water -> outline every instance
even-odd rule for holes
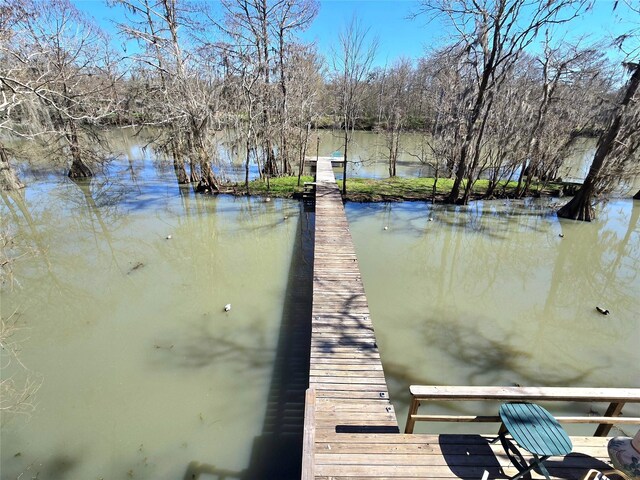
[[[365,178],[389,178],[388,160],[389,152],[385,145],[385,135],[366,131],[355,131],[352,136],[348,149],[349,156],[348,177],[354,176]],[[434,169],[420,160],[433,161],[423,140],[423,136],[419,133],[407,132],[401,136],[401,142],[397,165],[397,177],[426,177],[434,175]],[[568,155],[563,166],[559,171],[559,176],[566,181],[580,182],[585,178],[592,160],[596,141],[592,139],[578,139]],[[320,138],[319,151],[319,156],[330,156],[333,152],[344,152],[344,140],[340,131],[320,131],[317,135],[312,133],[308,155],[313,157],[316,153],[316,138]],[[337,172],[337,178],[341,178],[341,172]]]
[[[124,169],[115,182],[99,177],[89,186],[80,187],[67,180],[32,182],[23,201],[19,195],[3,195],[0,210],[4,225],[16,240],[16,251],[27,254],[16,261],[2,295],[2,318],[14,317],[21,329],[14,337],[20,344],[20,359],[29,372],[15,362],[2,370],[2,378],[42,382],[33,400],[35,410],[25,415],[2,412],[2,478],[112,478],[191,478],[190,472],[209,474],[222,471],[241,472],[250,464],[254,439],[261,437],[288,282],[301,213],[297,202],[181,195],[170,179],[158,171],[154,181],[137,168],[138,182],[133,182]],[[232,310],[226,313],[222,306],[231,303]]]
[[[385,135],[367,131],[355,131],[352,135],[349,150],[348,177],[354,176],[364,178],[389,178],[388,151],[385,145]],[[231,130],[216,132],[218,145],[214,167],[215,172],[222,180],[243,183],[245,178],[245,168],[244,161],[246,154],[242,147],[236,147],[238,133]],[[428,164],[421,162],[420,158],[432,159],[423,151],[428,150],[424,142],[422,134],[407,132],[401,136],[401,144],[397,164],[397,175],[401,177],[420,177],[433,176],[434,171]],[[138,137],[133,137],[129,130],[121,131],[114,130],[107,133],[111,148],[128,158],[138,158],[152,154],[156,159],[154,166],[169,174],[173,168],[169,160],[155,152],[149,147],[143,150],[142,146],[152,138],[153,131],[143,130]],[[582,182],[588,171],[595,148],[595,139],[578,139],[568,155],[565,163],[559,171],[560,177],[567,181]],[[330,156],[335,153],[341,155],[344,150],[343,131],[321,130],[311,133],[307,155],[314,158],[317,152],[320,156]],[[251,179],[259,178],[258,166],[251,162],[249,174]],[[336,170],[336,177],[341,178],[341,171]],[[298,165],[293,165],[294,171],[298,170]]]
[[[314,220],[293,201],[201,196],[177,188],[170,163],[141,148],[141,142],[122,134],[122,154],[89,184],[74,184],[64,177],[64,169],[23,169],[29,188],[17,195],[2,195],[0,229],[13,237],[8,252],[17,258],[1,292],[0,310],[4,319],[12,317],[21,329],[14,336],[22,364],[3,362],[2,378],[42,383],[26,415],[1,411],[1,478],[96,479],[264,478],[262,462],[278,436],[287,437],[283,418],[292,418],[277,390],[292,387],[300,396],[299,369],[282,374],[293,363],[288,346],[299,346],[300,339],[281,327],[305,316],[305,274],[310,268],[308,234]],[[533,203],[484,202],[461,208],[415,203],[393,204],[346,204],[391,395],[402,428],[406,417],[409,384],[635,386],[640,382],[637,317],[640,312],[640,204],[627,199],[607,204],[594,223],[558,221],[544,200]],[[609,317],[594,312],[596,304],[612,310]],[[268,413],[276,403],[278,414]]]
[[[406,420],[409,384],[637,387],[640,382],[640,326],[637,320],[640,309],[640,201],[626,200],[613,201],[602,209],[596,222],[586,223],[560,220],[548,210],[549,199],[535,202],[478,202],[464,208],[408,203],[395,205],[371,204],[347,204],[347,211],[390,390],[402,426]],[[596,312],[596,305],[612,310],[608,317]],[[473,407],[451,405],[473,415]],[[627,416],[638,410],[637,406],[624,409]],[[578,410],[588,414],[589,405]]]

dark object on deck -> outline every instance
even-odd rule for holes
[[[399,427],[395,426],[383,425],[336,425],[335,428],[336,433],[357,433],[380,434],[399,434]]]

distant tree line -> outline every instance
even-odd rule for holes
[[[256,165],[261,177],[299,174],[308,153],[312,128],[334,128],[343,131],[345,161],[353,130],[365,128],[378,132],[384,141],[390,176],[394,176],[405,132],[422,132],[419,150],[406,152],[432,167],[435,176],[455,179],[447,202],[466,204],[479,177],[490,178],[489,196],[496,194],[506,179],[517,181],[517,196],[530,195],[532,185],[554,180],[577,136],[600,136],[594,164],[600,164],[587,182],[592,187],[578,196],[580,204],[560,213],[571,218],[591,219],[593,200],[638,175],[640,141],[637,28],[616,40],[627,56],[624,71],[604,56],[613,45],[566,42],[560,34],[591,6],[586,0],[421,0],[415,16],[448,24],[451,34],[448,43],[416,61],[402,58],[387,66],[373,68],[377,42],[356,18],[340,30],[331,58],[325,58],[297,36],[315,19],[319,6],[317,0],[223,0],[218,3],[199,3],[175,0],[109,0],[109,5],[123,12],[116,27],[128,51],[116,49],[116,42],[67,0],[6,0],[0,7],[0,182],[6,190],[23,186],[9,163],[16,152],[6,146],[8,138],[26,138],[46,146],[49,155],[67,162],[69,177],[88,177],[107,150],[102,134],[104,126],[158,127],[152,144],[172,158],[178,184],[214,193],[222,187],[213,170],[219,154],[216,132],[226,128],[233,133],[232,150],[245,165],[245,183],[248,190],[250,165]],[[616,2],[614,7],[639,16],[637,1]]]

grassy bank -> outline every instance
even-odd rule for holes
[[[396,178],[375,179],[353,178],[347,180],[347,199],[351,201],[366,202],[431,200],[434,195],[434,178]],[[290,198],[302,193],[304,182],[314,182],[313,176],[302,176],[298,187],[298,177],[279,177],[269,179],[269,189],[265,180],[255,180],[250,182],[249,193],[253,195],[267,195],[280,198]],[[515,196],[517,182],[513,181],[505,185],[504,181],[494,190],[493,198],[507,198]],[[435,192],[436,201],[441,200],[449,194],[453,185],[453,179],[442,178],[437,181]],[[543,188],[536,183],[531,186],[531,192],[537,192],[541,195],[558,195],[562,188],[561,184],[552,183]],[[489,180],[478,180],[473,187],[472,199],[485,198],[489,186]],[[238,194],[246,194],[243,183],[235,186],[234,191]],[[342,182],[338,180],[338,185],[342,189]]]

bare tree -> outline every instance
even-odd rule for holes
[[[447,201],[468,203],[471,181],[467,183],[463,197],[459,199],[462,182],[479,165],[484,132],[497,87],[512,70],[514,64],[528,45],[532,43],[540,31],[549,25],[565,22],[575,17],[586,2],[581,0],[552,0],[545,2],[530,2],[526,0],[442,0],[432,1],[422,0],[420,9],[416,15],[425,14],[435,17],[444,17],[456,31],[456,45],[473,72],[473,99],[471,107],[465,118],[465,131],[455,172],[455,181]]]
[[[640,18],[640,0],[624,0],[624,3],[631,15],[622,14],[625,18],[636,19],[631,21],[632,26],[627,33],[620,36],[616,39],[615,43],[628,59],[635,59],[637,60],[640,55],[640,23],[637,18]],[[640,200],[640,190],[632,197],[637,200]],[[614,11],[617,6],[618,1],[614,5]]]
[[[344,141],[343,168],[343,185],[342,194],[346,196],[347,186],[348,146],[360,112],[365,91],[364,82],[371,69],[378,44],[378,39],[368,40],[369,29],[363,27],[359,20],[354,16],[351,20],[338,35],[338,45],[332,54],[332,62],[337,99],[337,112],[341,120]]]
[[[298,183],[303,171],[305,158],[310,138],[312,123],[319,117],[320,105],[320,94],[323,88],[323,79],[321,74],[322,66],[322,60],[313,46],[292,45],[288,56],[289,60],[288,114],[289,120],[286,134],[290,139],[288,149],[293,159],[298,161]]]
[[[293,34],[297,31],[305,29],[309,26],[318,13],[318,2],[314,0],[286,0],[276,2],[273,8],[275,18],[271,27],[277,42],[279,80],[280,88],[279,110],[280,136],[280,154],[283,174],[291,174],[291,167],[289,155],[288,136],[290,118],[288,110],[289,100],[288,80],[295,72],[290,68],[289,53],[293,50],[287,47],[291,41]]]
[[[15,79],[19,78],[24,82],[17,74],[21,69],[16,64],[14,53],[14,48],[9,47],[18,41],[13,28],[28,14],[21,3],[15,2],[0,5],[0,122],[0,131],[16,134],[13,110],[20,109],[22,104],[26,101],[25,97],[30,94],[30,88],[22,88],[20,83],[16,84]],[[4,144],[0,141],[0,189],[7,190],[16,190],[24,187],[10,163],[8,152]]]
[[[158,143],[174,160],[174,167],[179,185],[194,182],[200,191],[214,192],[219,190],[219,183],[210,163],[215,151],[215,129],[219,124],[219,99],[221,84],[219,68],[220,64],[217,52],[199,37],[199,33],[211,27],[201,23],[200,18],[207,18],[191,4],[174,0],[113,0],[125,7],[128,13],[127,21],[117,25],[123,35],[138,42],[142,50],[129,58],[150,73],[145,93],[146,104],[142,109],[147,112],[143,124],[163,127]],[[186,175],[185,158],[190,160],[190,176]]]
[[[628,64],[633,73],[626,86],[622,99],[612,113],[610,123],[599,139],[591,166],[583,184],[574,197],[558,211],[558,216],[576,220],[591,221],[594,217],[594,208],[593,203],[596,196],[605,192],[611,191],[612,187],[618,184],[627,165],[631,163],[637,165],[638,161],[637,156],[640,146],[640,104],[637,93],[640,82],[640,63]]]
[[[0,68],[0,82],[3,100],[3,119],[0,123],[2,129],[20,137],[46,139],[49,145],[59,145],[64,156],[71,158],[69,177],[87,177],[92,175],[88,162],[97,158],[94,146],[102,143],[94,127],[108,120],[119,107],[112,94],[116,71],[107,38],[104,33],[66,0],[47,2],[24,0],[11,0],[2,6],[2,34],[4,38],[0,48],[1,54],[5,60]],[[7,158],[5,150],[2,161],[3,167]]]
[[[235,109],[229,112],[237,117],[233,124],[241,126],[247,139],[253,137],[251,145],[247,144],[247,152],[253,152],[256,163],[261,164],[260,175],[266,176],[268,184],[270,176],[292,173],[290,139],[291,130],[296,128],[289,113],[290,106],[291,80],[295,75],[292,66],[299,45],[296,40],[296,33],[307,28],[317,13],[319,3],[315,0],[223,0],[222,5],[224,19],[220,21],[209,15],[212,21],[224,35],[226,41],[217,44],[227,62],[230,74],[225,80],[231,90],[245,92],[241,96],[245,101],[244,105],[232,100]],[[251,110],[249,121],[245,121],[248,110]],[[241,83],[243,87],[233,86],[234,82]],[[251,81],[247,82],[247,75],[251,77]]]
[[[615,43],[625,55],[627,59],[624,65],[631,75],[621,95],[621,99],[612,111],[607,128],[599,138],[593,160],[586,178],[581,187],[573,198],[558,211],[558,216],[575,220],[590,221],[595,217],[594,204],[598,197],[610,192],[626,179],[638,175],[640,168],[640,94],[638,90],[640,83],[640,46],[638,34],[639,30],[637,20],[627,33],[617,38]],[[640,3],[636,0],[625,0],[624,5],[629,8],[623,13],[635,15],[640,14]],[[618,6],[617,1],[613,6],[614,11]],[[640,197],[640,192],[633,198]]]
[[[465,84],[465,66],[459,62],[460,56],[456,49],[446,49],[437,51],[429,58],[423,60],[421,68],[427,91],[426,107],[430,115],[429,121],[423,135],[421,153],[412,155],[418,157],[422,163],[429,165],[432,169],[435,178],[431,197],[435,201],[437,189],[437,184],[441,174],[449,174],[454,170],[456,162],[460,155],[460,149],[464,132],[464,124],[459,120],[464,117],[464,112],[470,108],[470,90]]]
[[[383,79],[380,83],[385,94],[379,96],[380,108],[379,118],[384,131],[386,148],[389,152],[388,159],[388,169],[390,177],[396,177],[398,156],[400,152],[401,139],[409,111],[409,94],[412,78],[412,65],[408,59],[400,59],[391,69],[383,75]]]

